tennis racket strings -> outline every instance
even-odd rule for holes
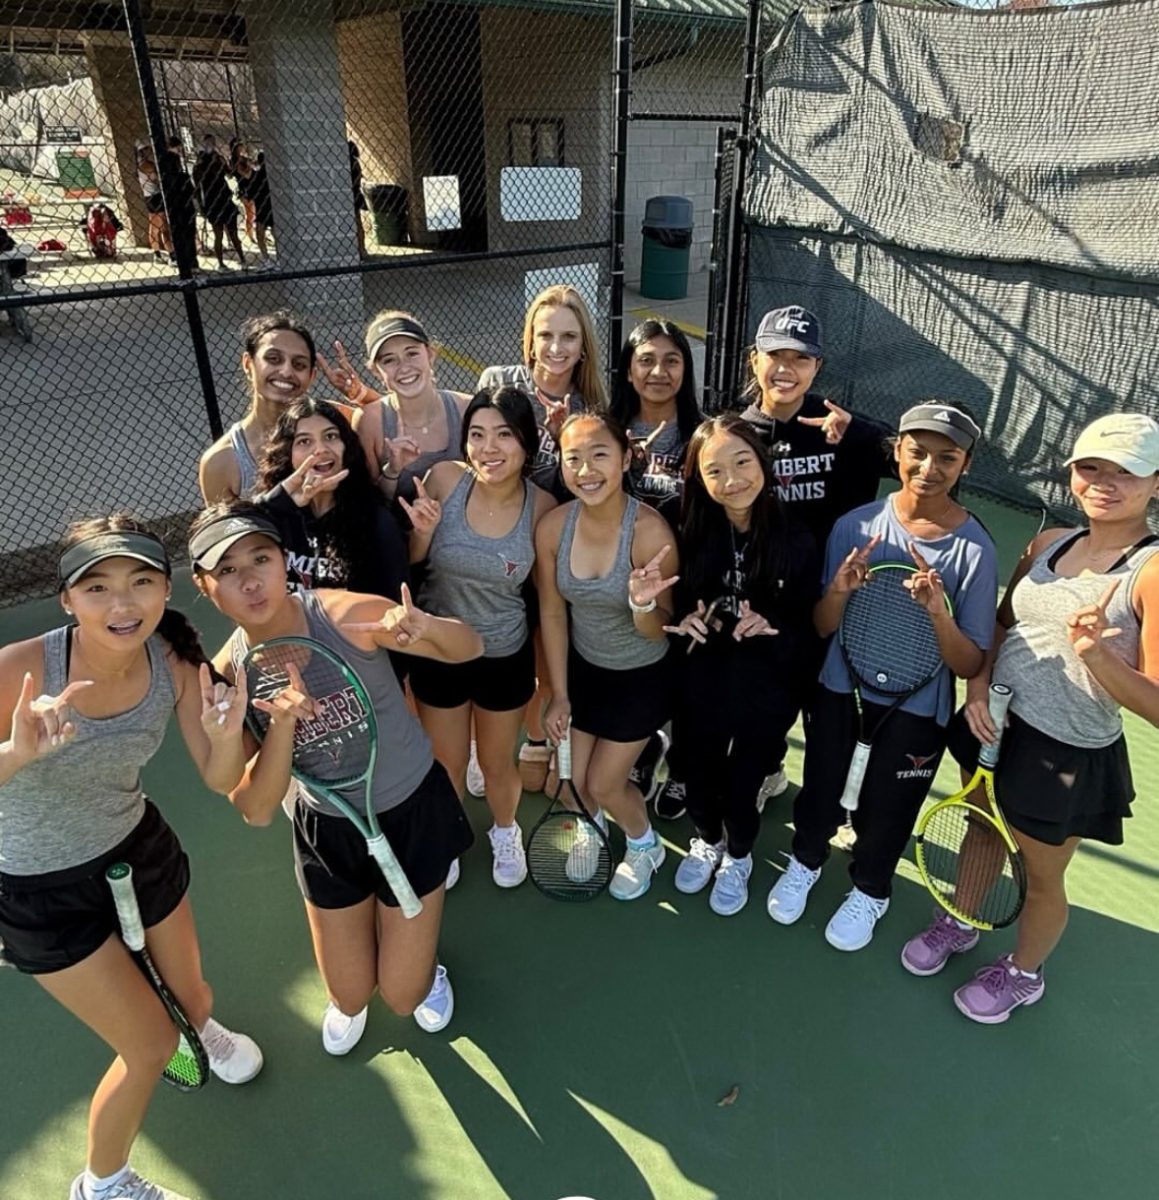
[[[948,806],[932,813],[923,831],[923,851],[926,884],[945,900],[945,907],[963,919],[985,928],[1001,928],[1013,922],[1023,904],[1025,884],[1021,876],[1022,861],[1012,857],[1004,840],[992,822],[961,804]]]

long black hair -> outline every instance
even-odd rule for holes
[[[719,586],[719,553],[713,554],[712,547],[730,539],[730,525],[723,506],[709,497],[699,471],[699,456],[706,443],[717,434],[734,435],[751,449],[763,472],[765,484],[752,505],[745,572],[750,580],[771,584],[788,577],[788,520],[784,506],[778,497],[768,452],[755,426],[733,412],[704,420],[694,431],[686,451],[681,514],[681,576],[690,595],[706,596]]]
[[[281,411],[263,446],[259,467],[258,491],[265,493],[292,474],[292,449],[299,421],[319,416],[336,427],[343,446],[342,467],[349,473],[333,492],[334,503],[316,529],[324,545],[320,549],[329,557],[341,561],[352,574],[365,558],[378,552],[374,541],[365,534],[375,508],[385,503],[381,493],[372,481],[360,443],[343,411],[327,400],[307,395],[292,402]]]
[[[539,432],[531,399],[524,390],[513,385],[501,385],[494,388],[480,390],[473,395],[464,412],[461,420],[460,451],[463,461],[468,462],[469,427],[471,419],[476,412],[482,409],[492,409],[499,413],[513,433],[525,455],[522,471],[524,479],[531,474],[539,444]]]
[[[630,367],[638,346],[659,337],[665,337],[675,345],[683,359],[683,378],[675,398],[678,427],[683,443],[690,439],[703,418],[696,399],[695,370],[690,346],[684,333],[675,325],[667,320],[649,319],[638,324],[629,334],[622,347],[613,382],[610,412],[623,427],[628,428],[640,412],[641,400],[631,382]]]
[[[209,661],[201,643],[199,633],[185,615],[177,609],[165,607],[156,631],[169,645],[178,658],[195,666]],[[61,552],[84,540],[104,533],[136,533],[157,536],[144,521],[127,511],[119,511],[107,516],[84,519],[71,524],[62,538]]]

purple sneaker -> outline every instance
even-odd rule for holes
[[[939,973],[952,955],[972,950],[979,942],[979,931],[970,928],[964,929],[947,913],[940,910],[928,928],[908,941],[902,949],[901,960],[904,969],[917,976],[929,976]]]
[[[977,972],[973,980],[954,992],[954,1004],[968,1019],[987,1024],[1004,1023],[1015,1008],[1036,1003],[1044,995],[1045,985],[1042,971],[1035,977],[1026,976],[1013,963],[1011,955],[1005,955],[989,966]]]

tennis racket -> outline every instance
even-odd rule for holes
[[[179,1046],[163,1072],[163,1079],[183,1092],[201,1088],[208,1079],[210,1071],[208,1056],[197,1032],[159,974],[147,949],[144,928],[132,881],[132,869],[127,863],[120,862],[108,866],[106,878],[112,893],[123,940],[135,961],[161,1001],[179,1033]]]
[[[1005,716],[1013,695],[1009,687],[994,683],[989,690],[989,713],[998,734],[995,742],[982,746],[974,775],[960,791],[931,807],[922,817],[916,835],[916,860],[923,882],[937,901],[956,919],[983,930],[1003,928],[1015,922],[1025,902],[1027,882],[1023,856],[1002,816],[993,784]],[[984,792],[986,808],[974,796],[979,788]]]
[[[556,755],[559,782],[550,806],[531,831],[527,850],[528,872],[535,886],[548,897],[559,901],[592,900],[606,889],[612,877],[612,854],[606,831],[598,819],[593,819],[572,783],[571,745],[569,733],[557,746]]]
[[[407,918],[418,916],[423,907],[379,825],[373,802],[373,785],[377,754],[377,723],[371,699],[360,677],[342,658],[317,640],[305,637],[277,637],[253,646],[242,661],[251,702],[247,709],[247,725],[259,742],[264,740],[271,718],[251,703],[255,699],[271,700],[290,684],[289,668],[295,667],[316,707],[314,719],[296,723],[291,767],[294,778],[333,805],[358,829]],[[364,812],[360,813],[349,798],[362,784]]]
[[[864,585],[849,596],[838,632],[839,645],[852,680],[859,732],[840,802],[848,814],[856,810],[875,737],[899,706],[933,679],[944,663],[931,616],[904,585],[918,572],[916,566],[886,561],[870,567]],[[871,729],[867,728],[862,696],[862,688],[893,700]],[[953,612],[947,597],[947,611]]]

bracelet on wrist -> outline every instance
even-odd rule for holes
[[[629,595],[628,601],[629,607],[633,614],[647,614],[656,610],[657,606],[657,601],[654,596],[646,605],[637,605]]]

